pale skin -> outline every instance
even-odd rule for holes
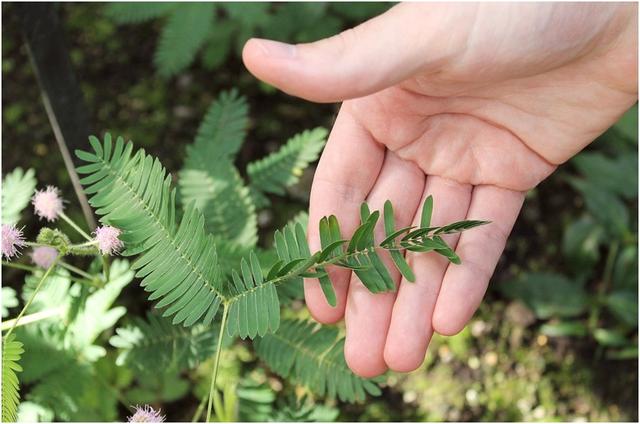
[[[399,288],[396,292],[372,295],[349,270],[334,268],[329,271],[337,296],[337,307],[328,306],[317,280],[305,280],[305,297],[311,315],[321,323],[333,323],[345,318],[346,330],[345,357],[353,372],[368,378],[390,369],[404,373],[420,367],[433,332],[451,336],[462,330],[478,307],[524,201],[524,195],[613,124],[637,99],[637,4],[460,4],[404,3],[359,26],[325,40],[294,46],[257,39],[248,40],[243,52],[244,63],[252,74],[288,93],[315,102],[343,102],[314,177],[310,200],[309,223],[316,223],[324,216],[335,213],[347,238],[359,224],[359,204],[367,200],[372,210],[381,210],[387,198],[394,204],[397,227],[419,223],[422,203],[428,194],[434,196],[434,226],[465,219],[489,220],[493,222],[448,239],[463,262],[455,266],[436,254],[405,254],[417,277],[415,284],[407,281],[395,270],[388,256],[384,258]],[[320,248],[317,226],[309,226],[309,241],[312,251]],[[382,240],[383,230],[379,225],[376,236]]]

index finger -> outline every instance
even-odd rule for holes
[[[345,102],[341,108],[317,168],[312,185],[310,199],[308,239],[312,253],[321,249],[318,223],[323,216],[335,215],[339,222],[343,238],[349,238],[359,224],[359,209],[375,182],[382,166],[385,148],[376,142],[367,130],[355,120],[350,111],[349,102]],[[305,279],[304,287],[306,303],[313,317],[318,321],[324,323],[333,323],[343,318],[351,270],[330,266],[326,268],[336,294],[336,307],[330,306],[317,279]]]

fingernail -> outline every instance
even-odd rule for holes
[[[262,39],[254,39],[258,46],[266,56],[269,56],[273,58],[284,59],[289,59],[295,57],[296,47],[293,45],[275,41]]]

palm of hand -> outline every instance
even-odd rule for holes
[[[606,128],[636,99],[624,91],[593,85],[590,90],[578,84],[558,93],[558,82],[566,75],[579,75],[585,64],[578,63],[516,81],[508,80],[490,84],[470,82],[463,91],[458,84],[438,84],[431,79],[428,85],[414,78],[372,95],[344,102],[331,139],[333,146],[325,154],[317,172],[311,199],[311,219],[336,212],[340,219],[357,224],[357,204],[365,195],[372,208],[380,209],[387,198],[401,210],[396,218],[400,226],[419,221],[421,199],[433,194],[436,207],[433,224],[439,225],[462,219],[492,220],[493,224],[450,239],[463,261],[462,265],[451,265],[439,257],[407,254],[407,258],[419,277],[416,283],[405,282],[398,273],[394,276],[399,285],[398,294],[371,295],[355,277],[344,270],[332,270],[332,278],[338,293],[339,303],[336,309],[328,307],[317,287],[307,284],[306,295],[312,314],[322,322],[333,322],[340,318],[344,307],[347,327],[346,359],[355,372],[367,376],[379,374],[388,366],[395,370],[408,371],[420,366],[433,331],[451,335],[461,329],[480,303],[511,228],[517,216],[526,191],[534,187]]]
[[[374,376],[388,369],[407,372],[421,365],[433,331],[449,335],[460,331],[479,305],[527,192],[601,133],[637,100],[637,85],[628,75],[637,73],[637,35],[621,36],[636,24],[614,9],[557,5],[471,6],[401,4],[382,16],[340,36],[273,57],[268,46],[247,45],[244,58],[252,72],[275,85],[306,98],[323,101],[351,98],[343,103],[315,175],[310,202],[309,222],[318,222],[322,216],[336,214],[346,238],[359,225],[359,204],[366,200],[372,209],[381,210],[387,198],[394,204],[396,225],[404,226],[418,223],[424,198],[434,196],[434,226],[465,219],[489,220],[493,223],[447,239],[462,259],[462,265],[451,265],[437,254],[405,255],[417,278],[415,284],[402,279],[388,257],[383,256],[399,288],[396,292],[373,295],[347,269],[328,269],[338,299],[335,309],[327,304],[317,280],[305,282],[305,299],[314,318],[327,324],[345,317],[347,335],[344,354],[350,367],[361,376]],[[391,52],[395,60],[379,61],[398,40],[413,40],[410,50]],[[308,227],[311,250],[320,248],[316,226]],[[526,25],[511,25],[509,18],[527,16]],[[383,238],[383,228],[377,228],[377,236]],[[353,55],[349,45],[360,52]]]

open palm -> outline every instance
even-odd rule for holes
[[[455,266],[436,254],[405,255],[417,278],[414,284],[403,279],[387,257],[383,256],[399,289],[394,293],[371,294],[349,270],[335,268],[328,270],[337,295],[337,307],[329,307],[317,281],[305,281],[305,295],[310,312],[319,322],[332,323],[345,316],[347,332],[345,355],[349,366],[361,376],[375,376],[388,368],[407,372],[420,366],[434,330],[447,335],[460,331],[478,307],[527,192],[609,127],[637,99],[637,14],[635,6],[509,4],[467,5],[401,4],[380,16],[338,36],[308,45],[293,46],[253,39],[246,44],[243,59],[252,73],[288,92],[315,101],[344,101],[313,180],[310,205],[310,223],[335,213],[347,237],[359,225],[359,204],[366,200],[372,209],[381,210],[387,198],[394,204],[398,227],[419,222],[423,199],[432,194],[434,201],[433,225],[440,225],[463,219],[489,220],[493,223],[449,238],[463,264]],[[311,250],[320,248],[316,226],[308,227]],[[384,230],[379,227],[376,235],[382,239]]]

